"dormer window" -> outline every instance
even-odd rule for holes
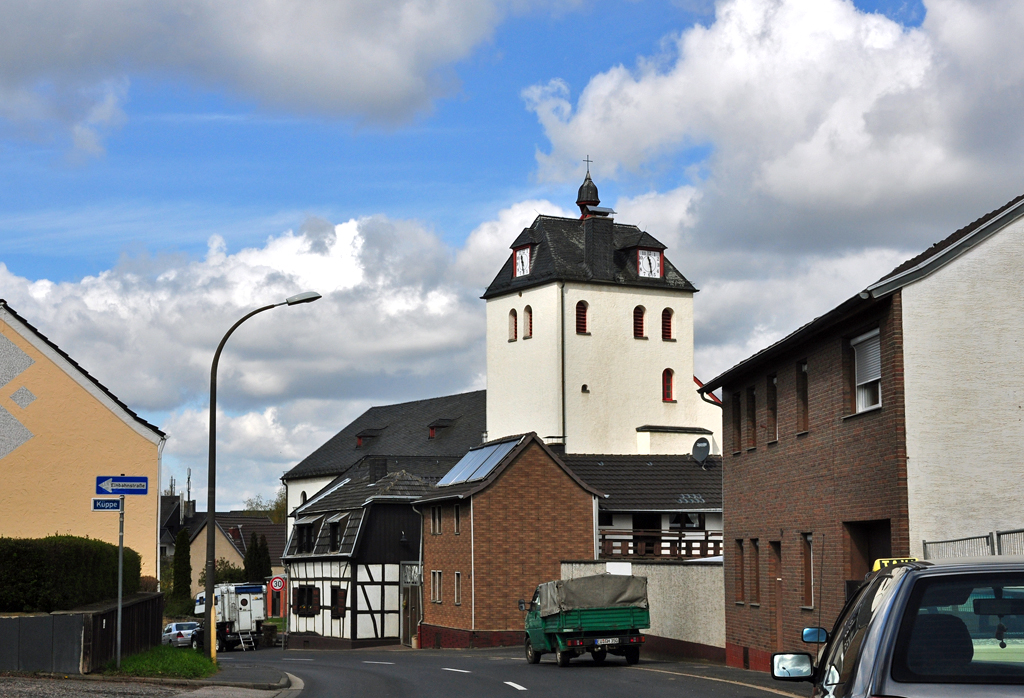
[[[370,428],[362,430],[356,434],[356,448],[361,448],[370,445],[370,440],[381,435],[383,428]]]
[[[663,254],[660,250],[640,249],[638,251],[637,263],[638,275],[644,278],[661,278],[662,274],[662,260]]]
[[[514,249],[514,270],[513,268],[514,277],[527,276],[530,272],[531,254],[531,250],[530,246],[526,246]]]
[[[429,427],[428,430],[428,439],[432,439],[436,438],[436,427]]]

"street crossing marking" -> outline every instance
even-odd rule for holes
[[[506,681],[505,684],[510,686],[520,691],[524,691],[528,690],[528,689],[520,685],[510,681]]]
[[[373,661],[365,660],[361,663],[369,664],[386,665],[394,665],[395,663],[394,662],[382,661]]]
[[[737,681],[707,676],[642,667],[628,667],[634,669],[648,671],[692,678],[696,678],[736,685],[767,692],[791,698],[799,698],[799,694]]]
[[[461,673],[472,673],[471,671],[467,670],[452,668],[442,668],[442,670],[447,671]]]

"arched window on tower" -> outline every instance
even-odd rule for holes
[[[644,320],[645,314],[645,308],[642,306],[635,306],[633,313],[633,334],[634,338],[645,338]]]
[[[508,341],[517,341],[517,314],[515,308],[509,311],[508,322]]]
[[[524,332],[523,337],[524,339],[532,337],[533,312],[531,306],[527,305],[524,309]]]
[[[673,312],[671,308],[664,308],[662,315],[662,339],[665,341],[669,341],[673,339],[672,332],[672,326]]]
[[[584,301],[579,301],[576,306],[576,334],[588,334],[588,320],[587,316],[588,312],[588,304]]]
[[[662,379],[663,401],[670,402],[674,401],[673,392],[673,382],[674,374],[671,369],[665,369],[663,372]]]

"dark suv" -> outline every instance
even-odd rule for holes
[[[909,698],[955,696],[1024,696],[1024,557],[995,556],[983,558],[957,558],[899,563],[872,573],[846,604],[830,634],[819,628],[804,629],[804,642],[826,642],[816,661],[807,653],[772,654],[771,668],[774,679],[813,682],[815,697],[843,698],[883,696]]]

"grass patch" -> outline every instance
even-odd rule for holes
[[[204,655],[189,648],[179,648],[166,645],[160,645],[145,652],[122,659],[120,671],[116,669],[116,660],[111,660],[105,668],[104,675],[199,679],[207,677],[217,672],[217,666]]]
[[[277,626],[279,632],[284,632],[286,619],[273,617],[274,618],[267,618],[263,620],[263,625],[268,625],[268,624]]]

